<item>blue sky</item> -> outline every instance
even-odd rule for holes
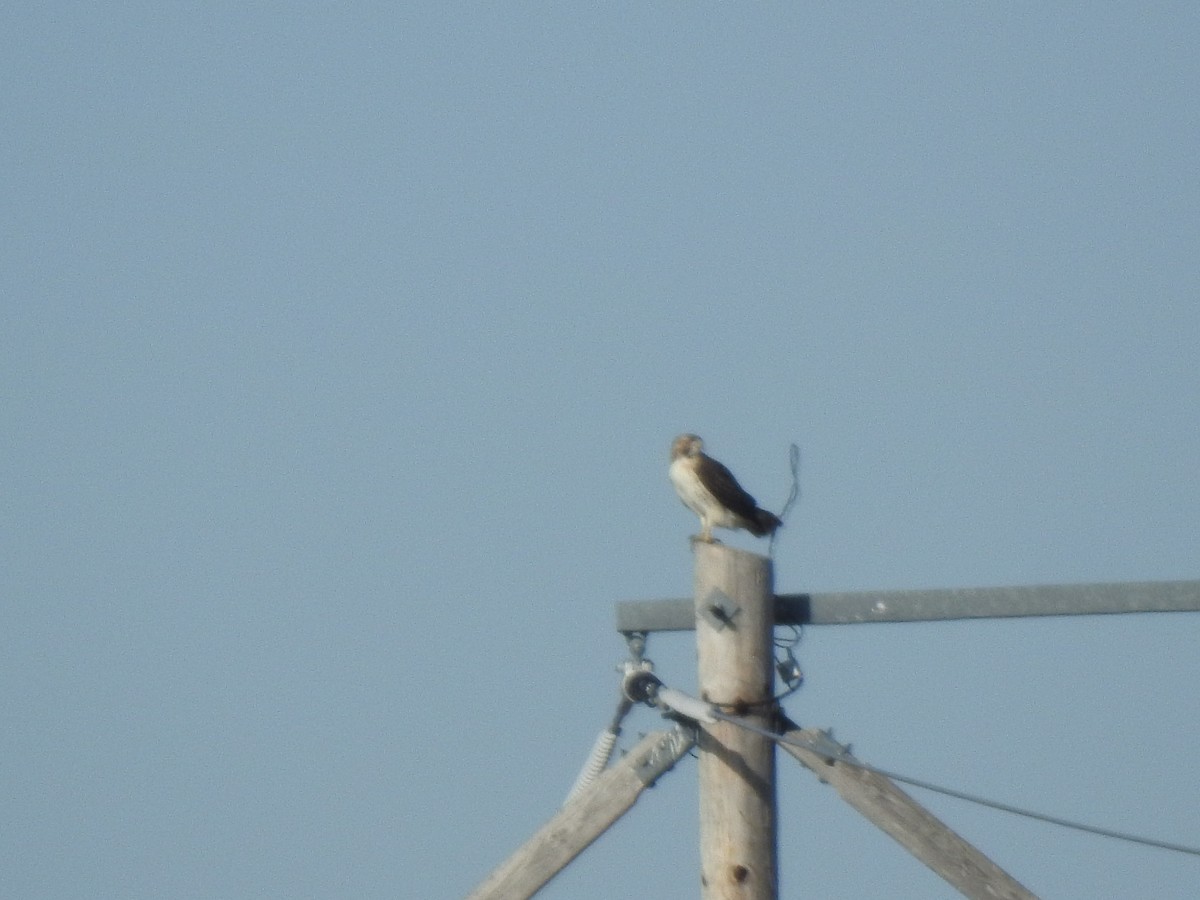
[[[1200,434],[1200,182],[1197,175],[1200,14],[1192,4],[803,5],[555,4],[41,4],[3,12],[1,356],[4,510],[0,523],[1,864],[14,897],[461,897],[555,811],[614,704],[623,643],[612,627],[614,601],[687,595],[693,518],[666,482],[667,449],[676,432],[697,431],[765,505],[778,509],[789,489],[787,445],[802,448],[802,495],[775,550],[781,592],[1197,578]],[[832,726],[862,759],[905,774],[1099,825],[1200,845],[1200,793],[1193,785],[1200,615],[810,628],[797,651],[808,679],[786,708],[803,725]],[[1200,873],[1196,859],[1076,834],[917,793],[918,798],[1042,897],[1192,896]],[[952,891],[785,757],[780,762],[782,896],[948,898]],[[575,900],[697,893],[695,763],[687,759],[542,895]],[[689,636],[652,637],[648,651],[667,683],[695,684]],[[625,746],[660,722],[644,709],[628,724]]]

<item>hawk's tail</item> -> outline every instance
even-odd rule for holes
[[[748,525],[748,529],[753,535],[760,537],[773,534],[782,524],[782,520],[771,512],[763,509],[756,509],[753,516]]]

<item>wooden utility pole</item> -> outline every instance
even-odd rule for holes
[[[777,897],[775,743],[726,721],[703,725],[699,737],[699,803],[702,897],[706,900],[773,900]],[[772,565],[770,559],[719,544],[695,543],[695,622],[698,656],[698,684],[701,698],[726,713],[739,716],[763,728],[772,728],[774,595]]]
[[[813,625],[1115,613],[1200,611],[1200,581],[774,595],[771,560],[719,544],[695,543],[695,597],[688,599],[624,602],[617,605],[617,630],[628,638],[653,632],[697,630],[700,697],[719,711],[772,734],[784,729],[782,746],[836,790],[850,804],[971,900],[1027,900],[1034,895],[920,806],[880,772],[863,770],[822,732],[797,728],[784,718],[774,722],[773,628],[775,624]],[[675,717],[697,721],[699,747],[701,871],[703,900],[777,900],[775,741],[728,721],[711,722],[712,710],[693,699],[686,707],[673,690]],[[640,794],[692,747],[690,728],[650,734],[625,757],[567,803],[553,819],[470,895],[469,900],[526,900],[631,807]],[[650,670],[649,682],[660,702],[672,700]]]

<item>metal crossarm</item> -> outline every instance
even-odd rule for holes
[[[776,594],[775,624],[851,624],[1021,617],[1200,611],[1200,581],[1162,581],[1094,584],[796,594]],[[616,604],[616,623],[618,632],[687,631],[695,628],[695,613],[692,599],[669,599],[653,601],[627,601]]]

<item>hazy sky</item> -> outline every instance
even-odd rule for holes
[[[461,898],[555,811],[615,704],[623,642],[612,627],[615,601],[687,595],[696,520],[674,497],[665,474],[671,437],[697,431],[763,503],[778,510],[789,489],[788,444],[802,448],[802,496],[775,548],[781,592],[1200,578],[1200,102],[1200,6],[1165,4],[365,4],[12,4],[0,17],[2,203],[0,622],[0,866],[7,896],[26,898]],[[808,680],[785,707],[802,725],[831,726],[868,763],[1050,814],[1199,845],[1200,613],[1101,618],[809,628],[797,652]],[[1062,830],[914,791],[916,797],[1041,896],[1195,898],[1200,859]],[[787,757],[780,758],[781,897],[940,899],[954,892]],[[574,900],[698,895],[695,761],[687,758],[541,896]],[[682,634],[652,637],[648,650],[665,682],[694,686],[694,644]],[[642,709],[627,724],[625,748],[662,719]]]

